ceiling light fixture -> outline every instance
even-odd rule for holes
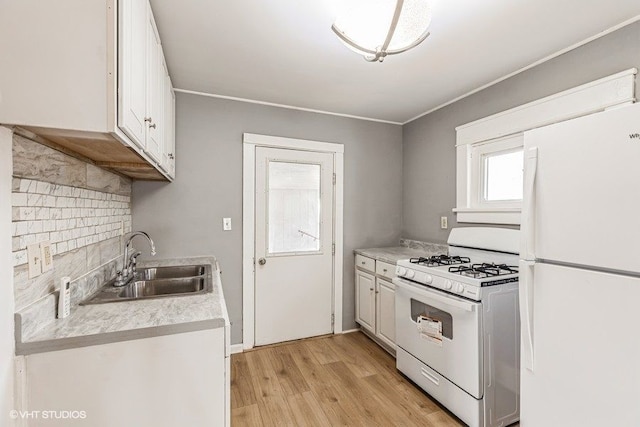
[[[349,9],[339,16],[331,28],[347,47],[364,56],[365,60],[372,62],[378,61],[382,62],[387,55],[392,55],[404,52],[418,45],[429,36],[428,29],[431,21],[433,0],[351,0]]]

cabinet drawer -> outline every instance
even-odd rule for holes
[[[377,275],[385,277],[389,279],[393,279],[395,276],[395,265],[381,261],[377,261],[376,266],[376,273]]]
[[[372,272],[375,272],[375,260],[358,254],[356,254],[355,261],[355,263],[356,267],[365,270]]]

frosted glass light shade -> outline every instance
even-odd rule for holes
[[[415,47],[428,37],[428,28],[431,22],[433,0],[351,0],[349,8],[337,18],[331,28],[347,47],[363,55],[367,61],[382,61],[388,55],[400,53]]]

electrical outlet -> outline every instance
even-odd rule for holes
[[[42,257],[41,252],[40,243],[35,243],[27,246],[28,268],[29,278],[33,278],[38,276],[42,273],[41,260]]]
[[[223,229],[224,231],[228,231],[232,230],[231,219],[232,218],[223,218]]]
[[[440,219],[440,225],[441,229],[447,229],[448,227],[448,219],[446,216],[442,216]]]
[[[49,241],[44,241],[40,243],[42,266],[41,270],[44,272],[51,270],[53,267],[53,259],[51,249],[51,245]]]

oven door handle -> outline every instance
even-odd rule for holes
[[[451,297],[438,294],[432,291],[426,289],[419,289],[415,286],[409,284],[398,278],[392,280],[395,285],[420,296],[438,302],[442,304],[469,312],[475,311],[477,303],[463,301],[454,296]]]

